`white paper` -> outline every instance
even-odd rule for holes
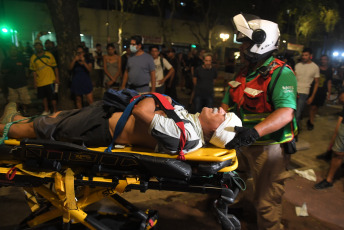
[[[295,207],[297,217],[298,216],[308,216],[307,207],[306,203],[302,203],[304,204],[300,207],[296,206],[298,207]]]
[[[302,171],[295,169],[294,168],[295,173],[302,177],[311,181],[317,182],[316,181],[316,177],[315,173],[313,169],[309,169]]]

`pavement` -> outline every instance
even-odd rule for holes
[[[291,177],[286,182],[286,192],[283,198],[283,212],[282,223],[286,229],[310,229],[315,230],[329,229],[337,230],[344,229],[343,215],[344,211],[344,186],[343,167],[338,173],[333,187],[325,190],[319,191],[313,189],[314,182],[294,174],[294,169],[303,170],[313,169],[315,173],[317,182],[323,179],[329,167],[329,163],[325,161],[316,159],[317,155],[325,152],[337,121],[337,113],[341,111],[341,106],[334,104],[328,104],[320,108],[316,118],[314,130],[308,131],[306,127],[307,113],[301,123],[302,129],[297,143],[298,153],[291,155],[290,167]],[[128,200],[143,209],[149,208],[159,210],[158,229],[192,229],[221,229],[213,215],[210,207],[214,198],[210,195],[176,192],[148,191],[144,193],[132,191],[122,195]],[[22,188],[4,187],[0,189],[0,229],[14,229],[16,225],[28,215],[30,211],[25,201]],[[247,186],[247,191],[241,193],[239,202],[229,208],[241,221],[242,229],[257,229],[254,208],[251,201],[252,185],[248,179]],[[295,207],[301,207],[304,203],[307,208],[308,216],[296,216]],[[94,205],[97,210],[113,208],[109,204],[106,199]],[[40,113],[40,104],[39,100],[34,100],[30,112],[35,113]],[[188,96],[179,89],[178,91],[181,102],[187,106]],[[217,106],[219,106],[223,93],[220,86],[215,99]],[[100,99],[101,89],[96,89],[100,92],[95,94],[96,98]],[[4,105],[4,101],[0,94],[0,105]],[[29,91],[34,95],[33,88]]]

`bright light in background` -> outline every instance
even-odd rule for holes
[[[84,36],[84,34],[80,34],[80,36]]]
[[[284,43],[286,43],[286,40],[281,41]]]
[[[336,57],[340,54],[337,52],[333,52],[333,56]]]
[[[7,33],[9,31],[7,30],[9,29],[5,28],[0,29],[3,31],[1,32]]]
[[[48,34],[51,34],[51,31],[48,31]]]
[[[221,33],[220,36],[220,38],[224,41],[228,40],[229,38],[229,34],[223,33]]]
[[[344,57],[344,52],[340,55],[343,57]]]
[[[239,52],[234,52],[234,58],[237,59],[240,57],[240,52],[238,51]]]
[[[192,43],[191,48],[196,48],[196,46],[197,45],[193,44]]]
[[[180,2],[181,7],[182,6],[183,6],[187,5],[183,2]]]

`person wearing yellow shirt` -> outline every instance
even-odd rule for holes
[[[57,102],[56,97],[54,94],[55,87],[59,84],[59,76],[56,61],[53,55],[49,51],[44,51],[42,42],[39,40],[35,40],[34,46],[36,53],[31,56],[30,61],[30,70],[33,71],[34,81],[34,85],[37,90],[37,94],[38,98],[43,100],[44,111],[43,111],[42,115],[46,115],[50,114],[49,104],[51,104],[54,114],[57,110]]]

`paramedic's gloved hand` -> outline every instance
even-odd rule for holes
[[[260,137],[257,131],[253,128],[241,127],[237,126],[233,129],[235,130],[236,134],[232,141],[229,142],[225,147],[228,149],[237,149],[241,147],[242,146],[248,146],[252,144]]]

